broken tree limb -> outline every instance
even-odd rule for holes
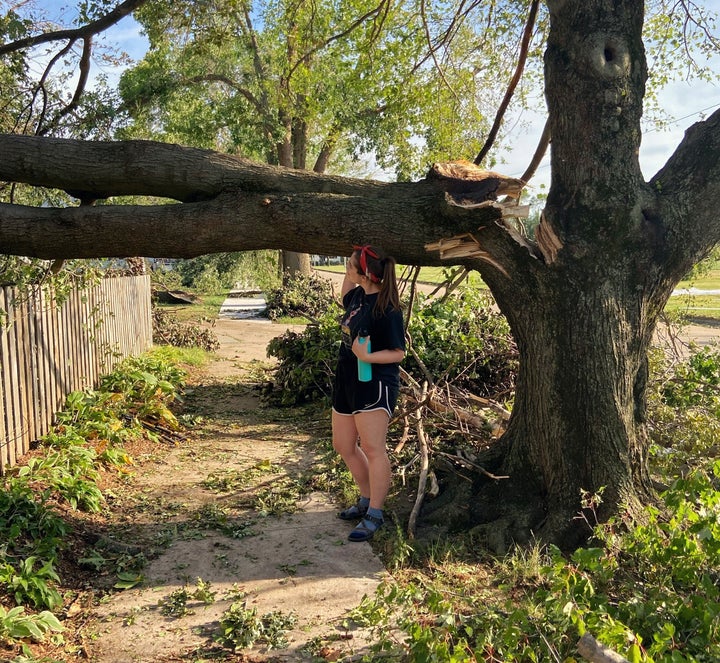
[[[511,413],[496,401],[488,398],[478,396],[469,392],[462,391],[453,385],[450,385],[449,388],[454,395],[474,402],[481,407],[490,409],[497,413],[504,421],[509,420]]]
[[[427,439],[422,420],[422,409],[418,409],[415,414],[416,418],[416,428],[418,443],[418,450],[420,457],[420,472],[415,503],[409,517],[408,526],[408,537],[412,539],[415,534],[417,520],[424,497],[426,488],[429,466],[429,455]],[[422,387],[422,401],[426,399],[428,386],[427,381]]]
[[[407,442],[408,438],[409,438],[410,426],[409,420],[407,415],[403,415],[403,432],[400,440],[394,449],[394,453],[397,454],[401,452]]]
[[[487,431],[490,427],[493,437],[500,436],[510,415],[508,411],[495,401],[470,394],[451,385],[447,386],[447,393],[439,389],[431,382],[432,377],[422,363],[418,362],[426,377],[431,388],[422,397],[420,384],[401,367],[400,372],[402,381],[411,388],[405,394],[411,399],[415,399],[415,403],[397,416],[405,416],[422,407],[426,407],[433,412],[440,415],[446,415],[451,414],[460,425],[479,431]],[[498,415],[501,422],[494,421],[454,404],[450,398],[451,394],[456,398],[474,402],[481,408],[491,410]]]
[[[580,639],[577,644],[577,650],[582,657],[591,663],[630,663],[624,657],[598,642],[590,633],[585,633]]]
[[[444,457],[450,460],[454,463],[458,464],[464,467],[481,473],[491,479],[496,480],[510,479],[509,475],[495,475],[491,473],[483,467],[463,456],[450,454],[445,452],[437,452],[437,455]]]

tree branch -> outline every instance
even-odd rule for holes
[[[119,195],[141,195],[170,198],[186,203],[179,205],[137,205],[55,209],[0,205],[0,244],[4,253],[53,258],[125,256],[186,257],[221,251],[273,248],[338,255],[348,254],[361,239],[379,242],[400,261],[410,264],[455,264],[425,250],[425,242],[480,228],[497,228],[497,233],[484,231],[502,254],[505,234],[497,224],[502,218],[502,204],[494,203],[474,210],[449,205],[443,180],[433,179],[410,183],[388,183],[340,177],[267,165],[216,152],[148,141],[98,142],[0,134],[0,179],[65,190],[79,199],[101,199]],[[480,263],[466,258],[460,262],[473,267]]]
[[[214,82],[223,83],[244,97],[255,109],[261,115],[265,110],[261,103],[250,90],[243,86],[238,82],[225,75],[208,73],[191,77],[186,81],[189,83]]]
[[[683,140],[661,170],[649,182],[651,192],[655,197],[657,208],[650,207],[644,213],[649,225],[662,234],[669,252],[665,262],[673,262],[676,270],[682,274],[706,254],[720,239],[720,215],[716,212],[720,198],[720,109],[706,120],[695,124],[688,129]]]
[[[521,42],[521,47],[518,59],[518,63],[505,95],[498,109],[493,125],[483,146],[473,162],[477,165],[480,165],[493,145],[506,111],[521,77],[526,63],[529,45],[536,19],[539,5],[539,0],[533,0],[527,20]]]
[[[46,135],[58,125],[60,119],[69,114],[78,107],[81,97],[84,92],[89,77],[92,49],[92,37],[88,36],[83,39],[83,50],[79,65],[79,76],[74,95],[69,103],[58,112],[51,123],[44,127],[38,127],[37,135]]]
[[[98,19],[78,28],[53,31],[20,39],[0,46],[0,55],[14,52],[45,43],[68,39],[72,41],[89,37],[100,33],[114,25],[140,7],[149,0],[126,0],[107,14]]]
[[[289,81],[298,67],[302,64],[308,62],[313,55],[332,43],[341,39],[352,33],[356,29],[365,23],[369,18],[380,16],[384,19],[389,8],[390,3],[386,0],[380,0],[380,3],[361,16],[357,18],[345,29],[333,35],[321,43],[312,48],[298,58],[294,65],[292,65],[287,75],[287,80]],[[377,28],[373,33],[377,32]]]
[[[534,154],[525,171],[520,178],[523,182],[529,182],[534,175],[547,150],[551,140],[549,120],[546,120],[543,130]]]

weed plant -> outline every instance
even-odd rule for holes
[[[288,642],[286,636],[287,631],[297,623],[297,618],[293,613],[287,614],[278,611],[274,611],[259,615],[256,608],[248,609],[245,603],[235,602],[224,613],[221,619],[221,626],[222,634],[219,640],[223,645],[231,648],[236,651],[250,647],[257,643],[265,644],[268,649],[288,647]]]
[[[147,427],[177,430],[179,426],[169,407],[178,397],[186,375],[178,367],[150,353],[141,357],[128,359],[112,372],[102,378],[98,389],[74,392],[68,395],[64,410],[56,415],[56,425],[40,442],[45,448],[44,453],[31,456],[27,463],[15,468],[2,478],[0,495],[0,645],[10,645],[28,638],[41,640],[50,633],[57,642],[61,638],[62,626],[52,612],[63,608],[63,598],[57,588],[63,583],[58,571],[60,560],[72,532],[72,527],[62,514],[69,510],[99,511],[105,499],[98,485],[102,469],[121,468],[132,462],[122,445],[135,437],[157,438]]]

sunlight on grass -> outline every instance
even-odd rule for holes
[[[438,285],[444,282],[447,278],[447,274],[452,271],[455,267],[446,267],[434,266],[432,267],[422,267],[419,274],[418,282]],[[324,271],[338,273],[344,273],[345,269],[344,265],[333,265],[329,266],[316,267],[315,269],[320,272]],[[469,283],[474,286],[481,287],[485,286],[478,272],[472,271],[469,276]],[[396,272],[397,277],[400,278],[407,267],[403,265],[397,265]]]
[[[679,313],[690,318],[706,318],[720,321],[720,295],[694,294],[672,295],[665,308],[666,312]],[[676,290],[681,290],[694,288],[699,291],[714,290],[720,290],[720,268],[710,270],[707,274],[696,279],[682,281],[676,286]]]
[[[676,287],[678,289],[696,288],[700,290],[720,290],[720,267],[709,271],[705,276],[692,280],[693,281],[685,280],[681,281]]]
[[[209,363],[212,354],[198,347],[183,347],[183,348],[166,345],[156,345],[147,352],[152,355],[172,364],[183,364],[200,367]]]

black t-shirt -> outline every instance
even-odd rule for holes
[[[404,329],[402,311],[388,307],[382,316],[376,317],[373,312],[378,295],[377,293],[366,295],[363,287],[355,287],[344,296],[343,301],[345,312],[341,322],[342,340],[339,355],[339,362],[357,378],[357,358],[352,352],[352,344],[360,332],[367,333],[371,338],[371,352],[389,349],[405,349]],[[390,364],[372,364],[373,379],[381,379],[395,385],[399,384],[399,363]]]

